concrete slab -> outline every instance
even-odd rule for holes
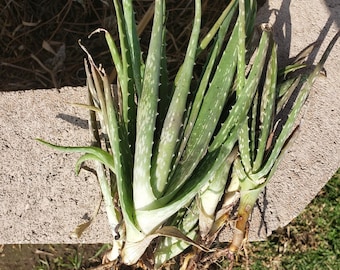
[[[73,168],[78,155],[60,153],[47,148],[36,142],[35,138],[39,137],[55,143],[67,145],[89,145],[89,139],[87,125],[87,112],[71,106],[68,102],[85,102],[86,88],[64,88],[60,90],[37,90],[0,93],[0,136],[1,140],[0,175],[1,188],[0,199],[1,206],[0,211],[0,243],[73,243],[78,242],[87,243],[110,242],[110,234],[106,220],[106,216],[101,213],[91,230],[79,240],[70,239],[70,232],[80,223],[84,222],[87,216],[91,214],[100,199],[100,191],[95,176],[82,172],[80,177],[76,177]]]
[[[76,177],[73,170],[77,155],[56,152],[37,143],[33,138],[40,137],[52,142],[65,145],[89,145],[89,139],[86,120],[87,111],[73,107],[66,102],[86,102],[86,91],[83,87],[75,88],[68,87],[60,90],[35,90],[12,92],[0,92],[0,214],[0,244],[21,243],[100,243],[112,242],[103,206],[92,227],[79,239],[70,238],[70,234],[78,223],[84,222],[94,209],[99,200],[100,192],[95,178],[89,173],[82,172],[80,177]],[[251,224],[250,240],[262,239],[274,230],[287,224],[300,213],[340,166],[340,82],[339,73],[340,45],[338,41],[326,64],[327,78],[321,77],[316,81],[314,88],[303,111],[302,127],[298,138],[281,163],[274,178],[266,190],[265,194],[259,201],[259,206],[254,212]],[[327,43],[340,27],[340,4],[335,0],[296,1],[284,0],[273,0],[261,10],[259,22],[274,21],[274,33],[280,45],[280,54],[281,60],[294,55],[311,43],[319,39],[323,42],[319,52],[323,52]],[[228,229],[220,240],[228,240]]]

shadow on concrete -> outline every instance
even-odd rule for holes
[[[89,128],[88,121],[84,119],[80,118],[79,117],[66,114],[62,113],[60,113],[56,115],[56,119],[57,118],[61,119],[67,122],[72,124],[73,125],[77,126],[83,129],[87,129]]]
[[[327,7],[329,11],[329,17],[323,28],[320,33],[316,41],[317,46],[315,46],[315,47],[310,55],[307,60],[307,64],[313,64],[320,50],[320,46],[325,39],[329,34],[330,29],[334,22],[336,24],[339,29],[340,27],[340,1],[336,0],[324,0],[325,4]]]
[[[259,15],[257,19],[258,24],[264,23],[268,23],[273,13],[275,16],[275,22],[273,26],[274,32],[274,37],[276,41],[281,41],[278,44],[278,55],[279,65],[282,66],[288,62],[290,49],[292,28],[291,25],[291,18],[289,10],[290,8],[291,0],[283,1],[279,9],[271,9],[267,0],[264,4],[259,11]]]
[[[330,13],[330,17],[333,22],[336,23],[337,27],[340,28],[340,1],[336,0],[324,0],[325,4],[328,8]]]
[[[261,8],[259,12],[258,23],[267,23],[272,14],[276,15],[275,16],[275,22],[273,26],[274,32],[274,37],[278,44],[278,56],[279,66],[283,66],[287,64],[290,60],[290,56],[292,32],[291,14],[290,11],[291,0],[284,0],[279,9],[272,9],[271,10],[267,0]],[[328,8],[329,12],[329,17],[322,29],[318,37],[315,41],[316,45],[317,44],[309,56],[307,60],[307,64],[313,64],[320,50],[320,46],[325,39],[329,34],[330,28],[334,23],[340,29],[340,1],[336,0],[324,0],[324,5]],[[307,47],[311,45],[309,43]]]
[[[293,60],[290,57],[290,53],[292,41],[292,25],[290,9],[292,0],[283,0],[279,9],[271,9],[267,0],[259,11],[259,16],[257,19],[257,24],[269,22],[272,15],[275,15],[275,22],[273,26],[274,38],[278,44],[278,63],[280,67],[285,66]],[[329,16],[317,38],[312,44],[308,44],[305,49],[315,44],[313,49],[306,59],[306,64],[312,68],[316,59],[316,57],[320,55],[320,48],[327,36],[330,36],[330,31],[333,24],[336,24],[337,28],[340,29],[340,1],[336,0],[324,0],[324,3],[327,7],[329,11]],[[256,206],[261,214],[261,223],[257,233],[261,237],[264,231],[266,235],[271,234],[267,227],[266,220],[269,220],[266,216],[268,208],[267,192],[265,188],[263,194],[258,200]],[[282,121],[281,128],[283,123],[285,123],[287,116],[295,99],[297,94],[301,89],[302,84],[300,84],[288,104],[286,109],[280,117]]]

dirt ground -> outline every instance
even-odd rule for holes
[[[17,270],[40,269],[37,267],[41,266],[41,269],[77,269],[76,267],[72,268],[72,264],[75,264],[80,261],[81,266],[86,269],[99,265],[101,262],[101,253],[96,256],[96,254],[103,246],[102,244],[92,245],[35,245],[28,244],[24,245],[3,245],[0,250],[0,270]]]
[[[3,27],[0,32],[0,46],[2,50],[0,54],[0,90],[15,90],[38,89],[59,88],[65,86],[85,86],[85,74],[82,60],[85,56],[78,43],[79,38],[97,62],[103,64],[108,72],[112,68],[111,57],[103,35],[94,35],[88,40],[88,36],[91,32],[100,27],[108,30],[117,39],[116,23],[114,13],[113,1],[92,1],[88,0],[80,1],[66,0],[51,2],[47,0],[40,1],[34,0],[26,0],[22,1],[0,1],[0,8],[1,12],[0,23]],[[170,74],[177,69],[185,53],[185,47],[190,35],[190,25],[194,12],[193,1],[181,0],[167,0],[168,18],[168,39],[167,50],[172,60],[169,66]],[[217,0],[203,0],[202,5],[205,27],[202,31],[203,34],[219,15],[221,2]],[[140,21],[147,18],[144,17],[151,5],[152,1],[139,0],[134,2],[136,13],[136,20]],[[141,47],[145,52],[148,48],[150,28],[150,22],[141,31]]]

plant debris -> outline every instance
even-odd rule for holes
[[[113,68],[110,54],[103,35],[94,35],[91,39],[87,38],[90,33],[99,27],[107,29],[117,40],[115,17],[113,2],[108,0],[99,1],[81,0],[64,0],[51,2],[46,0],[39,1],[35,0],[12,1],[1,1],[0,6],[0,23],[2,27],[0,31],[0,46],[2,50],[0,54],[0,90],[20,90],[46,88],[59,88],[65,86],[85,86],[85,74],[82,60],[85,56],[78,44],[79,38],[93,56],[96,62],[102,64],[108,72]],[[168,0],[167,5],[168,14],[167,21],[167,54],[171,60],[168,68],[170,77],[175,75],[174,73],[184,58],[186,45],[189,39],[194,11],[194,0]],[[219,15],[222,3],[218,0],[202,0],[203,24],[207,31]],[[136,18],[137,22],[141,21],[154,1],[148,0],[139,0],[135,2]],[[147,52],[151,27],[150,20],[141,35],[141,41],[142,51]]]

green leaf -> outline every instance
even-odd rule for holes
[[[252,103],[253,98],[257,90],[257,86],[259,82],[266,57],[270,39],[270,35],[267,31],[263,31],[258,49],[250,72],[246,80],[244,88],[245,89],[239,90],[243,92],[237,96],[236,102],[232,108],[225,122],[223,123],[221,128],[209,148],[209,151],[212,151],[220,146],[228,137],[232,129],[238,128],[240,124],[244,121]]]
[[[165,0],[160,0],[155,2],[155,11],[150,44],[147,58],[142,91],[140,100],[138,101],[136,138],[135,151],[134,173],[133,180],[134,204],[136,209],[143,207],[157,199],[153,192],[151,185],[151,177],[150,173],[154,134],[157,114],[158,91],[160,79],[160,66],[162,54],[161,48],[163,43],[163,30],[165,17],[164,14],[164,10]]]
[[[272,51],[270,59],[268,63],[268,67],[263,89],[261,104],[259,119],[260,121],[260,134],[258,140],[258,148],[256,152],[256,158],[253,165],[252,171],[256,171],[261,168],[266,149],[268,137],[270,133],[272,127],[274,114],[275,110],[276,88],[277,70],[277,45],[273,45]],[[252,132],[256,133],[256,130],[252,130]]]
[[[170,180],[169,187],[167,193],[177,189],[188,179],[204,155],[205,155],[214,131],[217,125],[230,91],[235,72],[237,50],[234,48],[237,46],[238,36],[237,31],[234,30],[217,66],[216,71],[213,77],[198,113],[197,119],[189,119],[188,127],[193,126],[190,135],[188,131],[184,136],[189,136],[188,141],[174,173]],[[195,106],[191,114],[196,114],[196,108]]]
[[[238,153],[236,146],[233,150],[213,176],[202,190],[199,195],[197,199],[199,203],[199,227],[200,235],[203,239],[207,236],[211,229],[215,220],[216,209],[225,191],[226,186],[229,179],[229,171]]]
[[[299,113],[307,98],[312,88],[313,83],[315,79],[318,75],[322,69],[324,64],[327,59],[329,54],[336,42],[340,35],[340,30],[333,38],[321,58],[321,59],[314,69],[312,73],[308,76],[305,82],[303,83],[292,108],[287,117],[286,121],[283,125],[280,133],[275,140],[275,144],[265,165],[262,170],[251,176],[255,179],[259,179],[263,177],[269,173],[280,153],[291,133]]]
[[[152,181],[153,181],[152,186],[157,197],[162,195],[168,182],[168,176],[171,171],[171,166],[175,156],[175,151],[178,146],[179,135],[182,128],[183,120],[183,115],[186,109],[186,103],[190,88],[198,43],[201,21],[201,5],[200,0],[195,0],[195,14],[193,28],[186,54],[183,64],[177,74],[175,81],[175,88],[163,126],[159,144],[157,151],[156,160],[154,163],[155,171]]]
[[[61,146],[50,143],[38,138],[36,140],[41,143],[50,147],[57,150],[65,152],[82,153],[86,153],[90,155],[96,160],[107,166],[109,168],[114,172],[115,172],[114,162],[112,156],[107,152],[97,147],[89,146],[85,147],[67,146]],[[88,155],[84,158],[87,159]]]
[[[156,267],[160,265],[170,259],[176,256],[190,246],[190,242],[185,240],[180,237],[173,236],[167,235],[166,237],[160,238],[155,250],[154,254],[154,258]],[[197,200],[193,200],[192,203],[178,212],[173,220],[171,221],[170,226],[176,226],[180,232],[190,239],[194,240],[197,234],[198,211],[198,207]]]
[[[122,7],[123,5],[124,17],[125,27],[126,31],[127,39],[128,52],[130,55],[132,69],[132,74],[133,78],[134,86],[136,90],[137,97],[140,97],[142,89],[142,70],[143,68],[141,52],[135,19],[134,16],[134,12],[132,4],[133,0],[123,0]],[[133,92],[129,94],[133,96]]]

